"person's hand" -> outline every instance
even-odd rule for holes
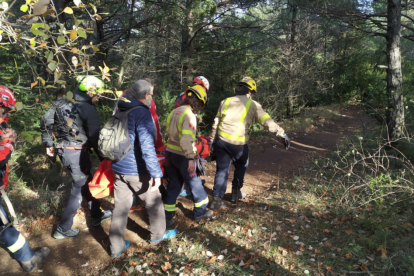
[[[15,142],[17,138],[17,133],[11,128],[6,128],[5,132],[3,136],[3,139],[6,140],[12,140],[10,141]]]
[[[190,173],[196,172],[195,171],[195,164],[194,160],[188,160],[188,167],[187,171]]]
[[[6,187],[6,185],[2,185],[1,187],[0,185],[0,190],[1,190],[5,191]]]
[[[290,140],[287,135],[286,132],[282,137],[282,141],[284,144],[285,150],[288,150],[290,146]]]
[[[161,178],[153,178],[153,183],[150,190],[151,192],[154,191],[158,190],[159,186],[160,188],[161,182]]]
[[[46,154],[51,157],[54,157],[55,153],[54,147],[47,147],[46,150]]]

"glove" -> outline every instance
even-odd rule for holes
[[[214,152],[214,143],[213,142],[209,142],[208,144],[209,146],[209,150],[211,156]]]
[[[284,135],[282,137],[282,141],[284,145],[286,151],[287,150],[288,150],[290,146],[290,140],[285,132]]]

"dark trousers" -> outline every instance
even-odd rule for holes
[[[215,151],[217,155],[216,160],[216,172],[213,191],[213,196],[223,198],[227,188],[227,184],[230,166],[232,161],[235,168],[233,181],[232,182],[232,188],[242,188],[246,171],[249,163],[249,148],[247,144],[243,145],[234,145],[226,142],[218,138],[215,147]]]
[[[34,256],[35,252],[31,249],[27,241],[12,225],[7,228],[3,231],[3,226],[7,225],[10,221],[1,204],[1,195],[0,198],[0,212],[2,212],[4,216],[8,221],[4,223],[0,217],[0,242],[4,244],[8,249],[12,253],[13,253],[16,260],[21,262],[30,260]]]
[[[192,173],[187,172],[188,166],[188,159],[184,156],[166,151],[165,159],[165,169],[169,178],[169,182],[164,200],[165,219],[171,220],[175,214],[176,200],[181,191],[184,182],[190,189],[193,197],[194,205],[194,209],[193,213],[195,218],[205,214],[208,203],[208,198],[203,186],[200,178],[195,171]]]
[[[92,164],[89,152],[87,149],[71,150],[60,148],[58,150],[58,154],[63,164],[70,172],[73,180],[72,183],[72,187],[68,203],[64,211],[59,225],[63,231],[68,231],[73,226],[73,217],[75,216],[83,198],[88,202],[88,205],[91,210],[91,218],[98,218],[102,216],[102,212],[100,208],[100,201],[92,196],[89,190],[88,184],[93,178],[91,171]]]

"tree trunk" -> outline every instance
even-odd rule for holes
[[[386,39],[387,43],[387,61],[388,65],[387,74],[387,92],[389,100],[389,106],[387,119],[389,134],[389,139],[394,140],[399,138],[403,135],[404,121],[404,99],[402,93],[402,81],[401,58],[400,48],[401,30],[401,0],[388,0],[387,22],[388,22]]]
[[[295,4],[291,5],[292,11],[292,15],[290,39],[289,63],[288,81],[288,84],[287,91],[288,89],[286,116],[289,118],[293,117],[294,101],[294,97],[292,89],[292,85],[293,79],[292,81],[293,60],[292,62],[294,51],[295,46],[296,28],[297,6],[298,5]]]
[[[194,35],[193,24],[193,17],[192,0],[186,0],[185,10],[184,13],[185,17],[183,21],[182,28],[181,33],[182,31],[181,54],[182,66],[184,73],[186,83],[191,83],[193,76],[193,69],[191,60],[193,52],[193,48],[191,39]]]

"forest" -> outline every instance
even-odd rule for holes
[[[19,230],[32,245],[50,247],[52,253],[33,273],[52,275],[338,275],[414,275],[414,143],[414,1],[406,0],[148,0],[0,0],[0,85],[12,90],[18,103],[7,124],[19,134],[10,162],[9,184],[6,190],[19,218]],[[70,240],[54,240],[51,236],[68,201],[72,180],[59,158],[47,156],[41,137],[40,120],[55,101],[63,97],[72,102],[78,76],[96,76],[105,83],[95,106],[102,126],[109,119],[122,93],[138,80],[148,78],[154,83],[154,99],[165,143],[167,117],[173,109],[177,96],[189,87],[196,76],[203,76],[209,80],[208,103],[198,116],[202,119],[198,127],[199,134],[208,135],[221,102],[235,95],[235,85],[247,75],[257,82],[257,93],[253,97],[293,141],[287,152],[277,137],[255,122],[250,128],[250,156],[245,183],[248,197],[226,211],[215,212],[214,219],[196,223],[191,220],[192,201],[188,198],[178,200],[178,237],[155,247],[148,243],[148,225],[145,211],[130,212],[127,231],[133,246],[118,260],[108,256],[110,222],[106,222],[97,230],[90,224],[88,208],[83,204],[74,222],[81,230],[81,237]],[[0,275],[21,275],[21,270],[5,250],[0,249]],[[207,164],[205,179],[207,194],[211,197],[216,165],[212,162]],[[102,208],[113,208],[114,197],[102,199]],[[98,158],[92,154],[94,169],[100,164]]]

